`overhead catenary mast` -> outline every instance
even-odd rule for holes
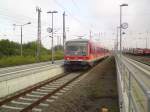
[[[91,41],[92,39],[92,34],[91,33],[92,33],[90,29],[90,39]]]
[[[65,45],[66,37],[65,24],[65,16],[66,16],[64,11],[63,16],[63,50],[65,50]]]
[[[38,24],[37,37],[38,37],[37,40],[37,60],[40,61],[40,56],[41,42],[41,10],[38,6],[36,9],[36,10],[38,13]]]

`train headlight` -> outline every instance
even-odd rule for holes
[[[86,65],[88,63],[84,61],[81,62],[82,65]]]
[[[70,62],[68,61],[64,61],[64,64],[70,64]]]

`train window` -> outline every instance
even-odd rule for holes
[[[73,55],[86,56],[87,55],[87,51],[88,45],[87,47],[88,44],[87,43],[77,42],[70,42],[66,44],[66,53],[64,54],[69,55]]]

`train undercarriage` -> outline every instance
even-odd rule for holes
[[[106,58],[106,57],[96,60],[92,61],[69,61],[71,60],[67,61],[65,59],[64,63],[64,67],[65,71],[71,71],[80,70],[84,70],[92,67],[96,65],[97,63]]]
[[[65,71],[69,71],[78,70],[89,69],[87,68],[91,67],[90,63],[85,61],[65,61],[64,64]]]

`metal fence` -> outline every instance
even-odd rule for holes
[[[134,71],[130,68],[123,62],[122,57],[118,56],[115,56],[116,63],[117,69],[117,77],[118,83],[119,97],[119,101],[120,111],[123,112],[150,112],[150,91],[139,78]]]

